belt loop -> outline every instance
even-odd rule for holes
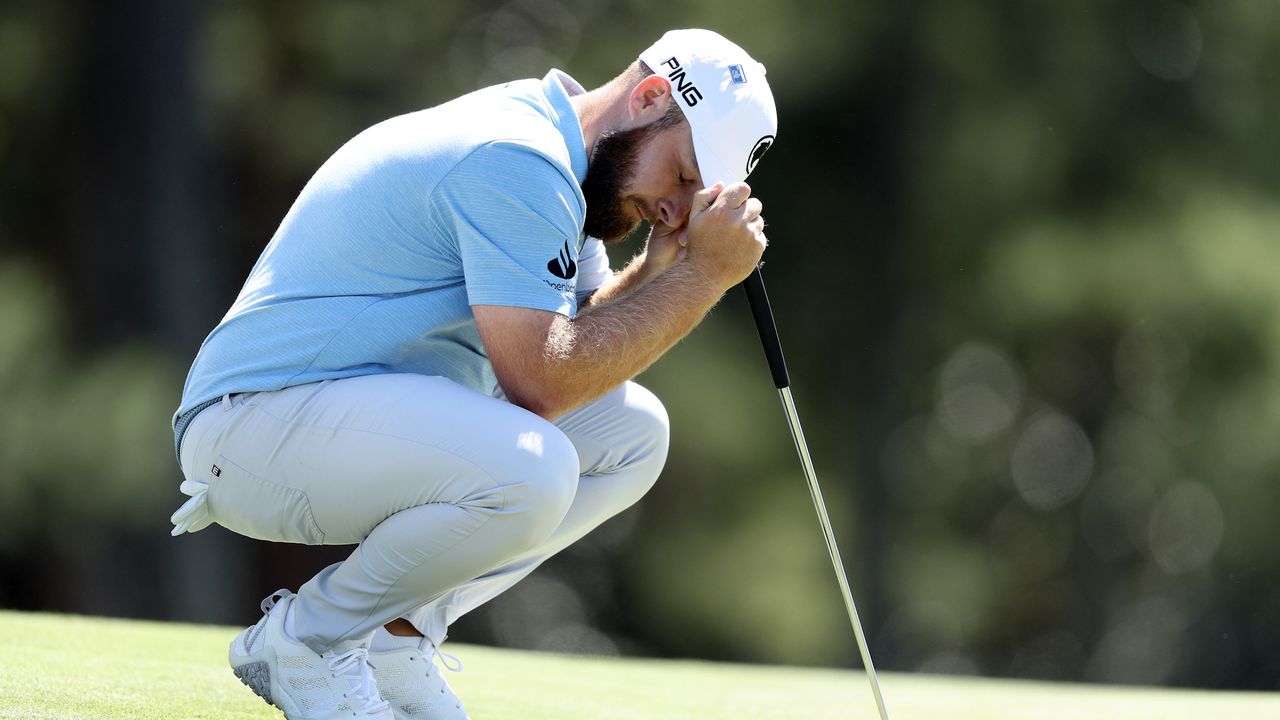
[[[223,395],[222,400],[222,406],[224,411],[232,409],[231,396],[229,393]]]

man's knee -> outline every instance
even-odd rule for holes
[[[522,434],[517,444],[518,453],[511,483],[502,488],[504,514],[513,533],[515,544],[532,547],[542,542],[557,528],[569,510],[577,491],[579,467],[578,455],[573,445],[563,433],[549,424],[544,431],[532,431]]]
[[[631,448],[625,455],[631,462],[642,463],[653,468],[654,480],[665,463],[669,449],[670,435],[670,422],[663,403],[650,391],[637,383],[629,382],[625,386],[626,398],[621,410],[627,425]]]
[[[643,497],[655,484],[666,462],[670,440],[670,425],[667,413],[662,403],[652,392],[631,381],[624,386],[625,400],[613,409],[611,421],[619,430],[611,435],[615,443],[608,466],[597,469],[609,476],[618,509],[628,507]]]

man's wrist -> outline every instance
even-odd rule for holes
[[[686,259],[682,259],[672,264],[663,271],[663,277],[669,277],[672,284],[680,286],[683,294],[696,297],[701,297],[712,305],[729,289],[714,279],[695,263]]]
[[[655,260],[646,250],[643,251],[633,259],[633,263],[636,267],[637,279],[642,282],[650,280],[663,272],[669,265],[665,266]]]

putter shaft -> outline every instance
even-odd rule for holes
[[[876,672],[844,568],[834,533],[803,433],[789,387],[779,388],[779,394],[786,413],[792,436],[804,470],[810,493],[821,527],[838,584],[842,592],[844,602],[880,715],[883,720],[890,720],[883,698]]]
[[[759,267],[743,283],[775,385],[778,389],[795,445],[807,480],[810,493],[821,527],[831,561],[881,719],[889,720],[889,715],[884,702],[878,679],[843,564],[827,510],[824,502],[791,393],[788,373],[777,330]]]

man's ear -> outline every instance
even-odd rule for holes
[[[629,93],[627,107],[630,128],[640,127],[651,123],[664,115],[673,99],[671,93],[671,84],[667,79],[657,75],[650,75],[638,83]]]

